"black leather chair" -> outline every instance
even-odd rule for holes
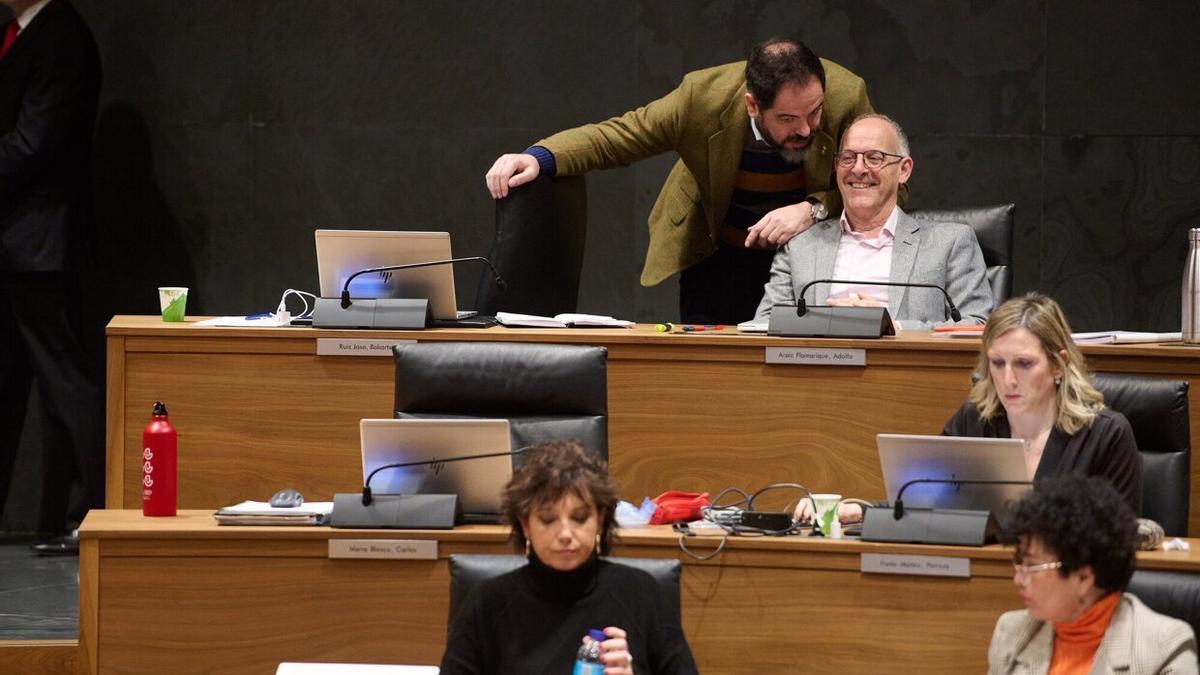
[[[509,343],[426,342],[398,345],[393,349],[395,365],[395,418],[461,417],[508,418],[513,449],[553,440],[578,440],[607,460],[607,410],[606,347]]]
[[[1151,570],[1137,570],[1134,574],[1127,590],[1156,612],[1185,621],[1191,625],[1196,635],[1200,635],[1200,575],[1183,573]]]
[[[908,213],[914,218],[942,222],[955,222],[970,225],[975,232],[985,262],[987,278],[991,288],[995,307],[1011,297],[1012,285],[1012,248],[1015,204],[1000,205],[946,210],[915,210]]]
[[[489,257],[507,284],[507,290],[498,290],[489,271],[482,274],[476,297],[475,309],[482,314],[493,315],[499,311],[553,316],[557,313],[576,312],[585,245],[587,201],[584,176],[540,177],[531,183],[512,189],[507,197],[496,202],[496,235]]]
[[[1107,406],[1125,415],[1132,427],[1143,462],[1143,487],[1142,516],[1157,521],[1169,536],[1187,536],[1190,501],[1190,431],[1187,381],[1117,374],[1095,374],[1093,384],[1103,395]]]
[[[527,558],[519,555],[496,555],[452,554],[449,559],[450,575],[450,602],[448,625],[453,623],[463,600],[469,591],[481,582],[527,565]],[[605,559],[611,562],[630,566],[648,572],[658,583],[669,605],[676,613],[675,619],[679,620],[681,562],[675,559],[658,559],[611,557]]]

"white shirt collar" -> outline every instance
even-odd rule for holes
[[[886,233],[890,236],[894,238],[894,233],[898,225],[899,211],[898,206],[894,206],[881,231]],[[841,230],[844,233],[851,233],[853,232],[848,221],[845,210],[843,210],[840,220]]]
[[[51,0],[41,0],[25,9],[16,19],[21,31],[25,30],[29,24],[34,18]]]
[[[766,142],[764,137],[758,129],[755,121],[754,117],[750,117],[750,126],[754,135],[756,140],[760,142]]]

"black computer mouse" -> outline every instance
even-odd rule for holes
[[[286,488],[275,493],[269,500],[270,506],[280,508],[300,507],[304,502],[304,498],[297,490]]]

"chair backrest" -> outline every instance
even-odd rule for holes
[[[908,214],[914,218],[941,222],[953,222],[967,224],[974,230],[985,262],[987,278],[991,288],[995,307],[1011,297],[1012,285],[1012,246],[1015,204],[1000,205],[946,210],[914,210]]]
[[[1195,634],[1200,636],[1200,575],[1152,570],[1136,570],[1126,591],[1137,596],[1143,603],[1156,612],[1184,621],[1191,625]]]
[[[607,460],[607,410],[606,347],[488,342],[425,342],[399,345],[393,349],[395,365],[394,417],[480,417],[509,419],[513,449],[554,440],[578,440]]]
[[[584,176],[540,176],[531,183],[512,189],[507,197],[496,201],[495,218],[496,233],[489,257],[506,283],[505,291],[497,288],[489,271],[482,272],[474,309],[483,314],[493,315],[498,311],[551,315],[576,311],[585,248],[587,202]]]
[[[450,577],[450,602],[448,626],[452,624],[467,593],[481,582],[527,565],[527,558],[519,555],[498,555],[452,554],[449,559]],[[650,574],[658,584],[669,606],[675,613],[675,619],[679,621],[681,562],[676,559],[658,559],[615,557],[607,557],[608,561],[640,569]]]
[[[1156,521],[1163,526],[1165,533],[1172,536],[1187,536],[1190,501],[1190,431],[1187,381],[1130,375],[1096,373],[1092,383],[1104,395],[1105,405],[1128,418],[1143,460],[1143,485],[1142,516]]]

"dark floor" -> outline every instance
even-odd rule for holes
[[[74,556],[62,557],[39,557],[29,547],[35,540],[9,537],[0,539],[0,640],[57,639],[77,639],[78,625],[78,558]]]

